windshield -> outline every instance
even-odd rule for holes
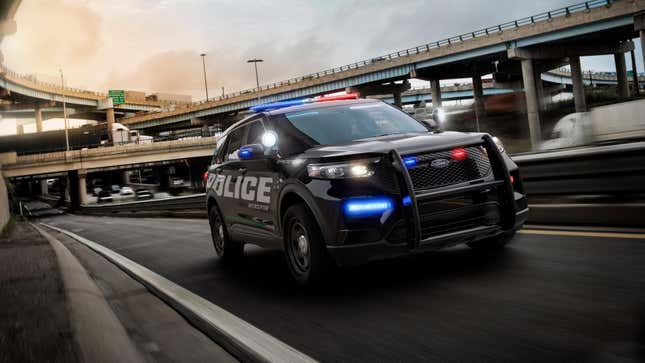
[[[379,136],[406,133],[412,133],[427,132],[428,130],[423,124],[401,111],[383,103],[359,104],[351,106],[345,106],[325,108],[308,111],[295,112],[284,114],[289,122],[297,129],[308,136],[320,145],[332,145],[345,143],[355,140]]]

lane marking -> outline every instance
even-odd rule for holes
[[[85,245],[116,265],[142,284],[168,304],[178,310],[185,318],[207,334],[212,339],[243,361],[258,362],[316,362],[314,359],[301,352],[263,331],[215,304],[195,294],[139,264],[97,243],[67,230],[44,223],[39,224],[62,233]]]
[[[523,229],[518,231],[519,234],[544,235],[571,236],[595,237],[606,238],[612,238],[635,239],[645,239],[645,234],[635,233],[625,233],[603,232],[575,231],[551,230]]]

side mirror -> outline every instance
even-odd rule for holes
[[[249,144],[241,147],[238,151],[238,157],[242,160],[249,160],[256,159],[264,157],[264,146],[261,144]]]

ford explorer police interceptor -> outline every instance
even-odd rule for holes
[[[352,94],[313,99],[279,102],[252,107],[257,113],[238,122],[226,130],[218,141],[212,163],[205,175],[208,214],[215,251],[222,260],[230,262],[240,258],[246,243],[283,250],[291,273],[298,283],[305,284],[321,281],[336,267],[438,249],[465,243],[475,249],[499,249],[509,242],[526,220],[528,209],[518,168],[504,150],[500,141],[485,133],[466,133],[435,130],[396,108],[377,100],[358,99]]]

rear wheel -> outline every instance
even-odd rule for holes
[[[487,238],[472,242],[468,243],[468,246],[477,251],[497,251],[501,250],[512,240],[515,235],[515,231],[510,232],[506,232],[500,235],[493,237]]]
[[[323,282],[332,273],[335,266],[327,254],[326,247],[318,225],[307,208],[302,204],[297,204],[288,208],[284,216],[284,223],[283,227],[285,243],[285,251],[289,268],[296,282],[302,285],[313,284]]]
[[[213,245],[218,256],[225,262],[232,262],[240,259],[243,254],[244,244],[233,241],[229,238],[222,218],[217,207],[213,206],[209,211],[209,220]]]

